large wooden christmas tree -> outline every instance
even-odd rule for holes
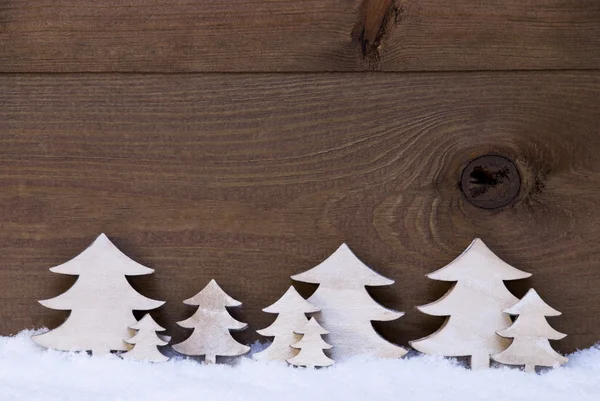
[[[305,314],[319,312],[318,308],[308,302],[297,292],[293,286],[290,286],[286,293],[276,302],[262,311],[268,313],[274,313],[279,315],[269,327],[256,331],[261,335],[269,337],[274,337],[273,342],[268,348],[263,351],[254,354],[253,358],[257,360],[273,360],[286,361],[298,354],[298,350],[290,346],[296,343],[303,337],[294,331],[305,326],[308,320]]]
[[[229,313],[226,308],[231,307],[238,307],[242,304],[225,293],[213,279],[206,287],[193,297],[183,301],[188,305],[198,306],[197,310],[190,318],[177,323],[182,327],[194,330],[190,336],[181,343],[173,345],[173,349],[181,354],[193,356],[205,356],[205,363],[210,364],[216,363],[216,356],[235,356],[242,355],[248,352],[250,348],[237,342],[230,334],[230,330],[243,330],[247,328],[247,324],[236,320]]]
[[[315,315],[318,322],[330,332],[325,338],[333,347],[331,355],[333,360],[340,361],[356,355],[366,355],[384,358],[398,358],[404,356],[407,351],[403,348],[390,343],[381,337],[372,327],[372,321],[390,321],[401,317],[403,313],[390,310],[385,308],[372,299],[364,286],[379,286],[390,285],[395,282],[386,278],[373,271],[356,257],[345,243],[330,256],[324,261],[315,267],[303,273],[292,276],[292,279],[303,282],[320,284],[315,293],[306,300],[322,310]]]
[[[471,356],[471,369],[488,368],[490,363],[490,356],[506,349],[511,341],[496,335],[497,331],[505,329],[511,325],[511,318],[502,312],[519,301],[504,285],[503,280],[514,280],[528,278],[531,274],[518,270],[503,261],[490,251],[481,239],[475,239],[461,255],[448,265],[426,276],[432,279],[443,281],[456,282],[450,290],[439,300],[417,308],[424,313],[436,316],[448,316],[447,320],[439,330],[425,338],[410,342],[412,347],[424,353],[446,356]]]
[[[498,332],[502,337],[513,338],[513,342],[507,349],[500,353],[491,356],[496,361],[504,364],[515,365],[525,365],[525,371],[534,372],[536,366],[552,367],[566,363],[568,359],[554,351],[548,340],[562,340],[566,335],[557,331],[548,324],[545,316],[558,316],[562,314],[545,303],[534,289],[530,289],[526,295],[515,305],[505,311],[505,313],[518,316],[515,322],[508,328]]]
[[[72,260],[50,269],[54,273],[80,276],[74,285],[64,293],[52,299],[40,301],[42,305],[51,309],[72,311],[67,320],[59,327],[49,332],[31,337],[34,341],[44,347],[60,350],[79,351],[91,350],[93,354],[105,354],[113,350],[128,350],[132,346],[124,342],[134,334],[129,327],[137,323],[132,310],[150,310],[161,306],[164,302],[150,299],[140,294],[131,287],[125,276],[150,275],[154,270],[137,263],[118,250],[103,233],[84,251]]]

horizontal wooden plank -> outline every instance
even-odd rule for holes
[[[482,237],[499,256],[520,269],[533,273],[532,279],[507,285],[519,297],[532,285],[549,304],[564,312],[552,325],[570,335],[557,345],[562,352],[593,345],[600,337],[600,131],[600,72],[510,72],[502,73],[360,74],[242,74],[176,75],[128,74],[0,75],[0,334],[11,334],[25,328],[57,325],[65,315],[42,307],[34,301],[55,296],[74,281],[46,270],[78,254],[102,231],[131,257],[156,269],[154,276],[131,278],[133,285],[149,297],[168,301],[155,318],[180,340],[187,333],[174,324],[191,313],[182,303],[214,277],[228,293],[246,304],[238,316],[256,330],[267,326],[273,318],[260,310],[278,299],[291,283],[289,276],[303,271],[324,259],[344,241],[369,265],[397,282],[392,286],[372,289],[373,296],[385,305],[408,313],[398,321],[376,324],[385,337],[402,344],[432,332],[442,321],[417,312],[414,307],[438,299],[450,285],[426,279],[424,275],[451,261],[476,237]],[[517,201],[506,207],[492,210],[473,207],[458,187],[462,169],[474,157],[486,154],[501,154],[517,163],[523,183]],[[251,341],[259,337],[249,330],[240,337]],[[312,288],[300,287],[306,296]]]
[[[86,0],[11,0],[0,5],[0,72],[191,72],[362,71],[366,70],[415,71],[548,69],[600,69],[600,3],[596,0],[496,0],[483,2],[471,0],[301,0],[243,0],[221,1],[187,0],[134,0],[104,1]]]

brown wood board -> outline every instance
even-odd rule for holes
[[[36,302],[62,293],[75,279],[53,274],[46,270],[75,256],[104,231],[125,254],[157,271],[151,276],[130,278],[134,287],[147,297],[168,301],[152,315],[179,342],[188,334],[174,324],[194,311],[180,303],[215,278],[229,294],[245,304],[235,315],[252,329],[235,335],[241,340],[263,339],[253,331],[271,324],[274,317],[260,310],[276,301],[291,283],[289,276],[310,269],[346,241],[360,259],[396,284],[369,291],[383,306],[407,312],[403,318],[374,325],[386,338],[402,345],[436,331],[444,319],[420,314],[414,307],[437,300],[450,286],[424,277],[457,257],[474,237],[481,237],[498,256],[515,267],[533,274],[531,279],[506,284],[520,298],[530,286],[564,314],[552,320],[554,328],[569,335],[555,346],[564,353],[593,345],[600,337],[600,157],[600,72],[534,72],[376,74],[218,74],[188,75],[84,74],[0,75],[0,335],[10,335],[28,327],[57,326],[66,314],[46,309]],[[503,155],[516,161],[523,185],[516,201],[501,209],[482,209],[471,205],[460,190],[461,171],[472,158],[489,153]],[[302,296],[310,295],[311,287],[301,287]]]
[[[558,69],[595,69],[600,67],[600,3],[596,0],[494,0],[490,1],[458,0],[287,0],[273,1],[242,0],[228,1],[182,0],[7,0],[0,3],[0,72],[191,72],[362,71],[366,70],[415,71]]]

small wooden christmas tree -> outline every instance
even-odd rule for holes
[[[170,359],[158,351],[158,346],[165,346],[169,342],[160,339],[156,333],[158,331],[164,331],[165,329],[156,323],[148,312],[142,319],[130,328],[138,331],[133,337],[125,342],[134,346],[131,350],[121,355],[125,359],[140,361],[159,362],[164,362]]]
[[[290,364],[297,366],[313,367],[324,367],[334,364],[333,360],[326,356],[323,350],[333,348],[323,340],[322,335],[328,334],[328,331],[323,328],[313,317],[301,328],[296,330],[296,333],[303,335],[301,340],[291,346],[301,351],[295,356],[287,360]]]
[[[293,286],[290,286],[286,293],[276,302],[263,310],[265,312],[278,314],[277,318],[269,327],[257,331],[260,335],[274,337],[273,342],[268,348],[261,352],[254,354],[253,358],[257,360],[273,360],[286,361],[298,354],[298,350],[290,346],[296,343],[301,339],[301,335],[296,334],[294,330],[305,325],[309,321],[305,314],[317,312],[320,310],[309,303],[297,292]]]
[[[54,298],[40,302],[43,306],[58,310],[71,310],[68,318],[61,326],[47,333],[32,336],[32,340],[44,347],[60,350],[73,351],[90,351],[94,354],[108,354],[111,350],[122,351],[128,350],[132,347],[124,341],[134,333],[128,328],[137,322],[133,314],[133,310],[149,310],[160,307],[164,302],[150,299],[138,293],[127,281],[126,276],[149,275],[155,271],[137,263],[118,250],[105,235],[101,234],[88,248],[72,260],[50,269],[52,272],[79,276],[78,280],[64,293]]]
[[[514,338],[513,342],[506,350],[491,356],[495,361],[510,365],[525,365],[525,371],[534,372],[536,366],[544,366],[549,367],[556,366],[566,363],[568,359],[554,351],[548,340],[560,340],[567,336],[555,330],[547,322],[545,316],[558,316],[562,314],[545,303],[534,289],[530,289],[524,297],[515,305],[505,311],[505,313],[518,316],[515,322],[508,328],[497,333],[503,337]]]
[[[248,352],[250,348],[237,342],[230,334],[230,330],[244,330],[248,325],[233,319],[225,307],[238,307],[242,304],[228,295],[218,286],[215,280],[211,280],[207,286],[192,298],[185,300],[183,304],[198,306],[198,310],[189,318],[177,323],[182,327],[194,330],[190,337],[184,341],[173,346],[174,350],[181,354],[193,356],[205,356],[205,362],[209,364],[216,363],[216,356],[235,356],[242,355]]]
[[[330,332],[327,339],[332,345],[332,358],[338,362],[356,355],[365,355],[383,358],[399,358],[405,355],[407,351],[402,347],[389,343],[378,334],[372,327],[372,321],[391,321],[403,316],[403,313],[386,309],[371,298],[364,286],[379,286],[390,285],[395,282],[380,275],[368,267],[355,256],[345,243],[323,262],[308,271],[292,276],[292,279],[303,282],[319,284],[317,290],[306,301],[322,309],[315,316],[319,323],[328,328]]]
[[[514,280],[528,278],[531,274],[518,270],[503,261],[490,251],[481,239],[476,239],[459,257],[449,264],[426,276],[435,280],[456,282],[450,290],[439,300],[417,308],[424,313],[436,316],[449,316],[441,328],[431,335],[422,339],[410,342],[412,347],[424,353],[446,356],[471,356],[471,369],[489,368],[491,354],[495,354],[507,348],[511,342],[497,335],[496,331],[510,327],[511,319],[502,311],[518,302],[517,298],[508,291],[502,280]]]

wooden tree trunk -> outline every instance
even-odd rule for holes
[[[482,353],[480,354],[476,354],[471,356],[471,369],[474,370],[486,369],[490,367],[490,358],[489,354],[486,354]]]

